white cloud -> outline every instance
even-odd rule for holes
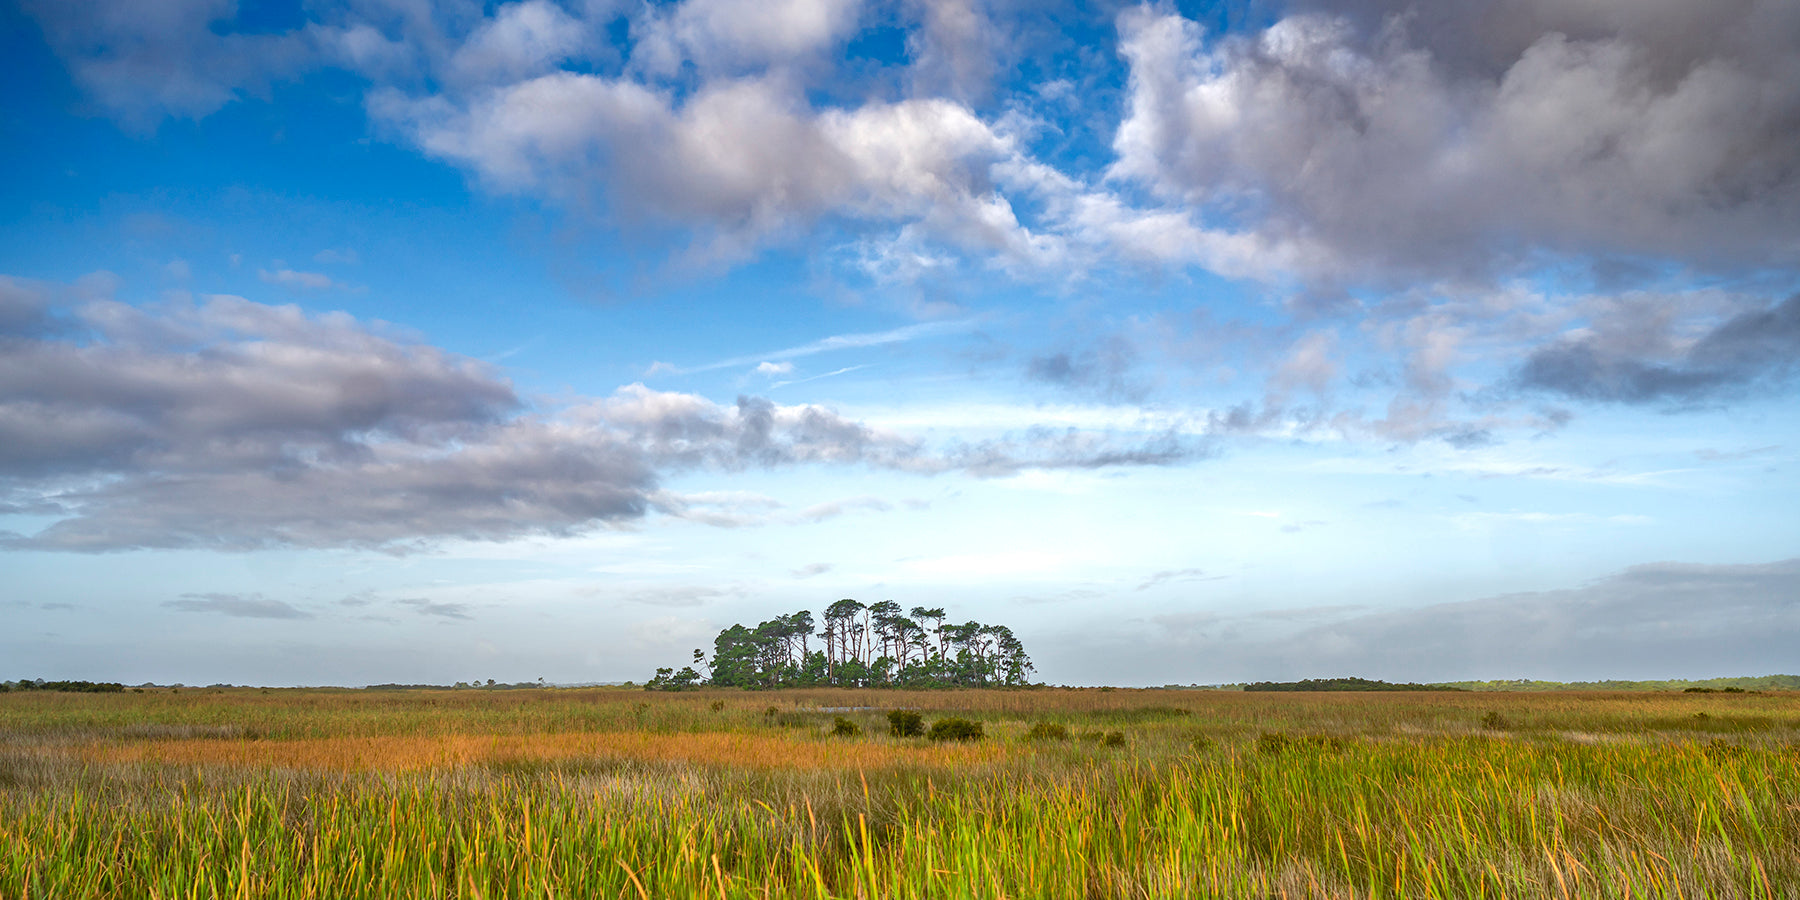
[[[685,60],[706,71],[740,72],[801,62],[846,40],[856,27],[861,8],[860,0],[686,0],[660,11],[650,5],[634,25],[637,43],[632,56],[633,65],[655,74],[673,74]]]
[[[259,270],[259,278],[266,283],[289,288],[312,290],[323,290],[344,287],[329,276],[322,273],[300,271],[282,268],[274,270]]]
[[[1572,37],[1557,21],[1583,15],[1532,3],[1505,4],[1515,33],[1530,36],[1484,72],[1466,67],[1471,58],[1435,53],[1436,47],[1477,42],[1494,20],[1456,8],[1413,22],[1397,10],[1375,23],[1327,13],[1292,14],[1255,35],[1206,39],[1197,23],[1143,7],[1120,16],[1121,49],[1131,66],[1130,109],[1117,134],[1111,177],[1144,184],[1168,199],[1195,207],[1286,258],[1284,264],[1307,278],[1396,280],[1405,272],[1460,278],[1533,262],[1533,254],[1649,254],[1696,264],[1752,261],[1793,265],[1800,198],[1792,168],[1776,161],[1800,156],[1800,137],[1787,124],[1800,106],[1800,56],[1762,30],[1800,25],[1790,4],[1747,2],[1689,17],[1688,30],[1652,39],[1639,27],[1662,14],[1650,4],[1613,5],[1607,31]]]

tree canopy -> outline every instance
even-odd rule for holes
[[[737,623],[717,634],[710,663],[701,649],[695,649],[693,664],[680,669],[660,668],[646,689],[678,690],[706,686],[756,689],[811,686],[873,687],[1024,686],[1033,666],[1022,644],[1008,627],[971,622],[950,624],[944,608],[913,607],[909,612],[890,600],[866,605],[851,598],[829,604],[816,622],[809,609],[778,616],[750,628]]]

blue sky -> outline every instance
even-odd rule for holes
[[[1690,677],[1796,670],[1800,620],[1795,359],[1800,340],[1800,61],[1792,3],[1469,3],[1027,4],[973,0],[720,0],[479,3],[23,0],[0,12],[0,654],[20,677],[286,684],[641,679],[729,626],[855,596],[1013,626],[1050,683],[1165,684],[1355,675],[1396,679]]]

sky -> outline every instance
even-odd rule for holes
[[[720,629],[850,597],[1011,626],[1049,684],[1164,685],[1357,676],[1395,680],[1685,678],[1800,671],[1800,5],[1786,0],[1110,3],[996,0],[302,0],[0,0],[0,669],[0,677],[277,685],[636,680],[686,661]]]

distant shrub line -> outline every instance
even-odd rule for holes
[[[14,682],[0,682],[0,692],[48,691],[82,693],[111,693],[124,691],[124,687],[121,683],[107,682],[73,681],[48,681],[41,679],[22,679]]]
[[[1249,692],[1387,692],[1412,691],[1462,691],[1466,689],[1458,687],[1412,683],[1392,683],[1355,677],[1312,679],[1293,682],[1258,682],[1245,685],[1243,690]]]

